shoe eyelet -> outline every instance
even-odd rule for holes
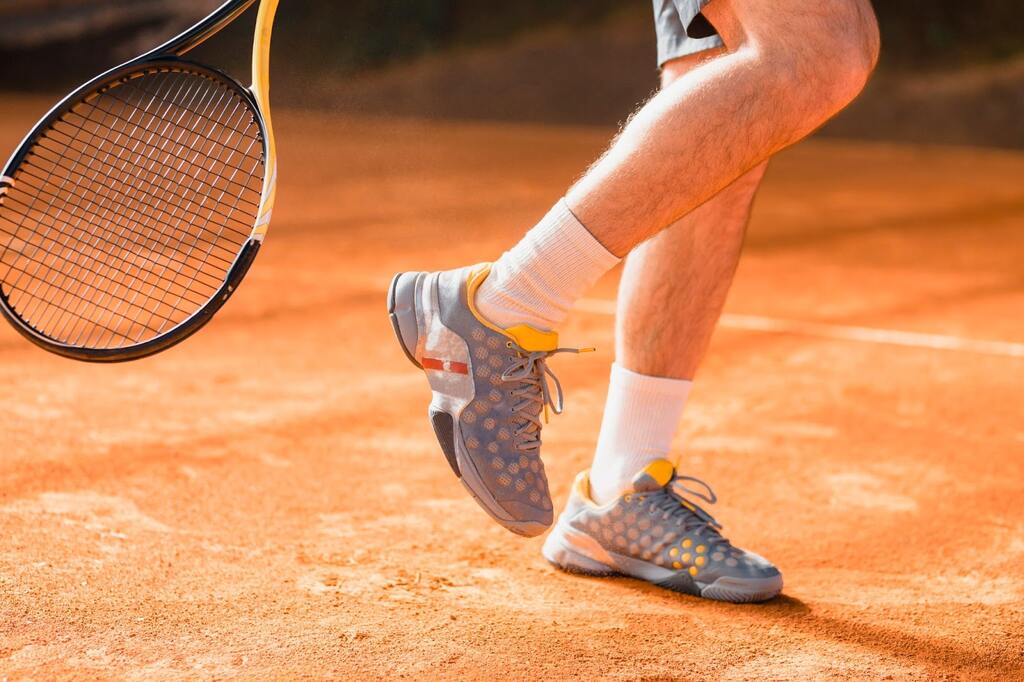
[[[511,341],[507,341],[509,342],[506,342],[506,348],[510,349],[513,347]]]
[[[629,502],[631,501],[631,495],[628,494],[623,497],[624,501],[628,503]]]

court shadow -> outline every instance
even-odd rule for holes
[[[746,604],[717,602],[690,595],[672,592],[645,582],[626,577],[606,578],[590,578],[574,576],[579,579],[609,581],[643,594],[645,598],[677,606],[690,616],[701,613],[732,613],[765,626],[781,626],[810,638],[854,645],[896,658],[922,663],[951,671],[969,668],[974,674],[985,673],[1001,679],[1024,679],[1024,657],[1012,649],[960,645],[941,638],[915,635],[897,627],[889,627],[870,623],[873,613],[880,619],[891,618],[888,604],[877,604],[877,610],[871,609],[849,619],[824,613],[794,595],[782,594],[765,602]]]
[[[642,593],[653,598],[684,603],[689,607],[695,604],[703,608],[722,610],[736,609],[758,613],[768,613],[777,616],[793,617],[812,613],[809,605],[797,598],[783,593],[767,601],[741,604],[713,601],[684,593],[674,592],[643,581],[627,577],[595,578],[584,576],[574,576],[583,579],[607,581],[613,581],[620,585]]]

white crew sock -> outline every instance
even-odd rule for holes
[[[545,331],[552,331],[564,321],[575,301],[596,283],[599,278],[618,263],[620,259],[606,249],[574,216],[563,199],[515,246],[500,257],[493,265],[490,273],[477,292],[475,302],[484,318],[501,327],[526,324]]]
[[[635,475],[648,464],[659,459],[669,459],[669,449],[692,386],[691,381],[642,375],[616,364],[612,365],[611,378],[603,418],[590,477],[592,499],[601,505],[616,498],[629,488]]]

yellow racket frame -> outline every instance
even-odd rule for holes
[[[258,12],[253,52],[251,89],[265,121],[267,158],[261,204],[258,211],[257,218],[252,234],[252,238],[261,241],[265,238],[272,216],[276,198],[277,170],[277,146],[270,113],[270,52],[273,27],[279,0],[262,0]]]

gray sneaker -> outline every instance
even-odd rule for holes
[[[543,547],[543,555],[554,566],[570,572],[598,576],[624,575],[644,580],[665,588],[709,599],[739,603],[763,601],[778,595],[784,586],[782,576],[777,568],[760,556],[732,546],[720,533],[721,526],[686,495],[692,496],[713,504],[717,499],[709,487],[697,479],[677,475],[672,464],[664,459],[649,465],[634,478],[632,490],[606,505],[599,506],[590,499],[588,471],[581,473],[576,479],[567,507]],[[703,486],[707,494],[690,488],[691,483]]]
[[[579,350],[557,348],[558,334],[540,331],[523,324],[503,330],[480,317],[474,305],[476,291],[490,272],[489,264],[438,273],[401,273],[392,280],[388,298],[388,312],[397,337],[407,358],[426,373],[433,395],[428,414],[436,436],[451,468],[484,510],[507,529],[524,536],[538,536],[552,524],[553,512],[543,464],[540,458],[542,414],[550,410],[557,414],[562,410],[561,386],[545,362],[552,354]],[[548,383],[549,377],[555,386],[553,396]]]

